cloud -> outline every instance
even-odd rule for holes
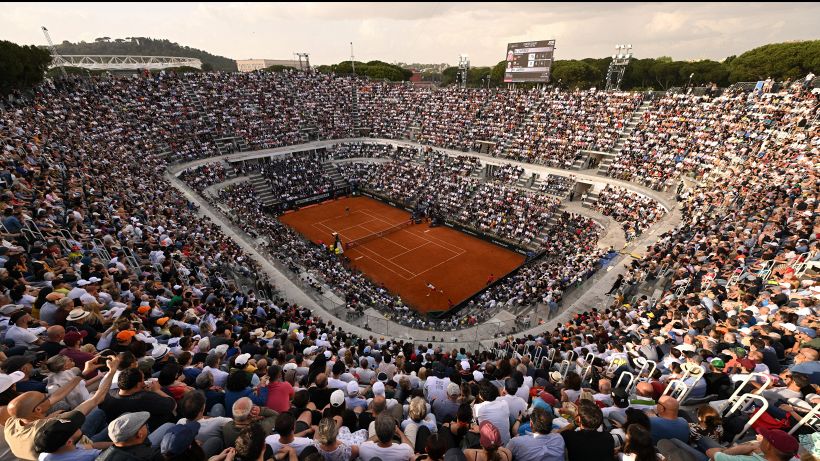
[[[357,59],[410,62],[455,63],[460,53],[469,53],[473,66],[492,65],[503,59],[507,42],[553,38],[557,39],[556,59],[571,59],[608,56],[616,43],[632,43],[637,57],[668,55],[676,59],[704,58],[721,59],[769,42],[818,38],[816,25],[820,22],[820,4],[635,3],[621,4],[593,3],[494,3],[313,3],[73,4],[0,4],[1,39],[27,44],[45,44],[39,25],[47,25],[55,42],[89,40],[99,37],[148,36],[167,39],[231,58],[291,58],[293,52],[309,52],[313,64],[329,64],[349,59],[349,42],[354,42]]]

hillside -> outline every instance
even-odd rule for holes
[[[161,40],[142,37],[135,37],[127,39],[112,39],[104,37],[108,40],[99,39],[92,43],[83,42],[75,43],[64,41],[56,46],[59,53],[68,55],[77,54],[104,55],[116,54],[131,55],[158,56],[190,57],[200,59],[203,63],[204,70],[233,71],[237,70],[235,61],[225,57],[213,55],[204,51],[181,45],[165,39]]]

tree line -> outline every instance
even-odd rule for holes
[[[0,95],[6,96],[15,92],[23,92],[36,85],[41,81],[51,61],[51,57],[49,52],[35,46],[21,46],[8,41],[0,41]]]
[[[637,90],[648,89],[665,90],[669,88],[690,85],[703,85],[711,83],[724,87],[737,82],[765,80],[771,78],[777,81],[801,79],[810,72],[818,72],[820,68],[820,40],[765,45],[748,51],[738,56],[729,56],[721,62],[710,60],[688,61],[676,61],[667,56],[656,58],[632,59],[625,72],[621,86],[622,90]],[[593,87],[601,88],[605,86],[605,80],[611,57],[574,60],[556,60],[552,68],[550,83],[567,88],[587,89]],[[490,86],[502,86],[507,61],[501,61],[493,67],[475,67],[468,71],[467,86],[476,87],[487,84],[485,77],[490,75]],[[458,68],[451,67],[442,71],[441,85],[457,84]]]
[[[737,56],[730,56],[720,62],[711,60],[687,61],[676,61],[667,56],[656,58],[632,59],[625,72],[621,86],[622,90],[667,89],[680,86],[714,84],[724,87],[736,82],[763,80],[769,78],[779,81],[800,79],[810,72],[820,72],[820,40],[763,45]],[[75,44],[66,41],[56,47],[61,54],[126,54],[179,56],[198,58],[203,62],[203,71],[215,70],[236,71],[235,61],[165,40],[137,37],[112,41],[106,36],[91,43],[82,42]],[[35,46],[22,46],[6,41],[0,41],[0,95],[5,96],[15,91],[25,91],[42,81],[50,62],[49,50]],[[611,57],[574,60],[556,60],[551,71],[551,83],[564,88],[603,88]],[[377,60],[366,62],[355,62],[355,74],[377,80],[406,81],[414,74],[411,70]],[[468,70],[467,87],[502,86],[507,61],[501,61],[493,67],[475,67]],[[427,69],[421,76],[423,81],[430,81],[445,86],[458,83],[458,67],[449,67],[438,73]],[[315,67],[318,72],[348,75],[354,73],[350,60],[336,64]],[[78,69],[68,69],[72,73],[93,73]],[[277,65],[268,71],[282,71]],[[196,69],[178,69],[183,72]]]

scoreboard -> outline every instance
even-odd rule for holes
[[[545,83],[549,81],[551,68],[553,63],[553,57],[555,46],[555,40],[509,43],[507,48],[506,67],[504,79],[504,83],[533,82]]]

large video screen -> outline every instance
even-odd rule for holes
[[[555,45],[555,40],[545,40],[541,41],[508,43],[506,62],[507,66],[505,73],[504,82],[508,83],[529,82],[536,82],[545,83],[549,81]]]

